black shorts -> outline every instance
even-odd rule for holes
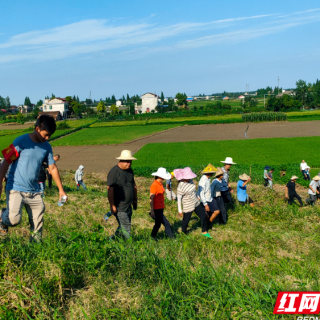
[[[216,211],[220,209],[218,207],[215,199],[212,199],[212,202],[209,202],[207,203],[210,209],[210,212],[214,213],[212,212]]]
[[[239,201],[239,204],[243,206],[248,203],[250,204],[255,202],[248,196],[248,198],[246,202],[243,202]]]

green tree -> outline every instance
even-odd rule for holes
[[[38,105],[38,103],[34,108],[32,112],[32,117],[35,119],[37,119],[38,115],[40,111],[40,109]]]
[[[52,92],[52,95],[50,99],[54,99],[56,97]]]
[[[40,108],[38,107],[41,107],[43,105],[43,101],[41,99],[37,102],[36,107]]]
[[[180,93],[177,93],[175,97],[177,100],[177,105],[180,106],[187,106],[187,96],[184,92],[184,94]]]
[[[101,113],[106,111],[106,107],[104,102],[102,101],[101,100],[97,106],[97,111]]]
[[[162,91],[161,92],[161,97],[160,97],[162,104],[164,101],[164,95]]]
[[[110,108],[111,114],[113,115],[118,114],[119,110],[119,108],[114,104],[112,104]]]
[[[127,96],[126,101],[127,103],[130,102],[130,97],[128,93]]]
[[[11,106],[11,104],[9,96],[7,96],[5,100],[6,100],[6,109],[9,109]]]
[[[112,95],[111,102],[113,104],[117,103],[116,102],[116,100],[115,95]]]
[[[296,90],[295,88],[296,98],[300,101],[301,101],[303,105],[305,104],[308,91],[309,88],[305,81],[301,80],[298,80],[296,83]]]
[[[81,104],[80,104],[75,101],[73,103],[72,101],[72,105],[71,103],[73,112],[77,117],[81,112],[82,110],[83,109]]]
[[[26,97],[24,101],[24,105],[31,107],[31,102],[29,97]]]

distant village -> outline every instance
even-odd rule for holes
[[[28,104],[30,105],[11,106],[9,110],[0,110],[3,112],[11,111],[13,113],[30,113],[37,107],[39,110],[39,114],[50,114],[57,120],[62,120],[68,118],[70,101],[65,98],[55,97],[49,98],[47,96],[42,105]],[[134,114],[144,113],[157,112],[157,107],[161,107],[166,108],[170,99],[175,103],[179,100],[176,98],[166,98],[158,96],[157,94],[148,92],[140,96],[140,101],[134,102]],[[250,96],[254,97],[258,97],[258,92],[246,92],[237,96],[232,95],[231,97],[227,95],[211,95],[185,96],[187,104],[198,101],[213,101],[218,100],[222,101],[235,100],[243,100]],[[81,104],[92,108],[95,112],[99,101],[92,101],[90,98],[85,101],[80,102]],[[128,108],[124,99],[115,100],[115,106],[120,110],[127,110]],[[295,94],[294,90],[284,90],[280,89],[276,96],[278,98],[283,96],[284,94],[292,96]],[[106,112],[108,112],[108,107],[106,107]]]

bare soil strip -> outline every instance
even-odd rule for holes
[[[235,124],[221,124],[178,127],[136,140],[122,144],[116,145],[80,146],[54,147],[54,153],[60,153],[61,159],[58,164],[60,169],[69,170],[76,170],[80,164],[84,166],[87,172],[108,172],[112,166],[117,163],[116,157],[120,155],[121,150],[128,149],[135,152],[148,143],[159,143],[178,142],[197,141],[220,140],[237,140],[246,139],[244,134],[247,128],[248,124],[244,123],[239,123]],[[247,135],[249,139],[285,137],[295,137],[320,136],[320,121],[303,121],[301,122],[277,122],[253,123],[249,125],[249,129]]]

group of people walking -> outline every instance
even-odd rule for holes
[[[232,165],[236,164],[231,157],[227,157],[223,162],[223,167],[216,168],[209,163],[201,172],[202,176],[197,189],[193,181],[198,176],[188,167],[181,169],[176,169],[170,174],[165,168],[161,167],[155,172],[150,175],[154,177],[154,180],[150,187],[150,216],[155,222],[151,233],[151,237],[155,238],[161,226],[164,225],[167,236],[171,238],[174,236],[171,225],[164,214],[165,206],[165,196],[170,200],[177,201],[178,213],[182,218],[182,233],[187,233],[188,226],[193,213],[197,215],[201,222],[201,235],[207,238],[212,238],[208,231],[211,223],[216,222],[222,224],[226,224],[228,220],[227,207],[229,203],[233,202],[232,194],[233,190],[230,185],[229,178],[229,171]],[[130,238],[132,210],[131,205],[133,203],[133,209],[137,209],[137,187],[135,183],[133,170],[131,168],[132,161],[137,160],[129,150],[123,150],[118,158],[119,163],[110,170],[107,180],[108,194],[111,213],[115,215],[119,225],[113,238],[121,235],[126,238]],[[253,201],[248,195],[246,191],[247,185],[251,179],[247,174],[241,174],[237,186],[237,194],[240,205],[250,204],[253,208]],[[175,178],[178,182],[176,193],[172,190],[172,179]],[[164,187],[165,182],[166,190]]]
[[[47,141],[56,129],[56,122],[51,116],[41,115],[36,121],[34,133],[25,134],[15,139],[12,144],[2,151],[4,157],[0,169],[0,193],[1,195],[3,181],[6,181],[6,208],[2,209],[0,216],[0,235],[7,235],[9,227],[14,227],[21,222],[22,208],[25,207],[29,217],[31,235],[30,240],[40,241],[42,235],[43,219],[45,208],[42,196],[46,178],[51,188],[53,178],[59,191],[59,201],[67,198],[62,185],[58,170],[55,163],[60,159],[59,155],[53,156],[51,146]],[[234,191],[230,184],[229,177],[230,168],[236,164],[230,156],[220,162],[224,165],[216,168],[209,163],[202,171],[197,189],[193,181],[197,176],[190,168],[176,169],[170,173],[162,167],[150,175],[155,178],[150,187],[150,217],[155,220],[151,235],[155,239],[162,224],[169,238],[175,237],[172,228],[164,213],[165,207],[165,196],[170,200],[177,202],[178,213],[182,218],[182,232],[187,233],[189,224],[193,213],[197,215],[201,222],[201,235],[206,238],[212,238],[208,232],[210,225],[215,222],[226,224],[228,220],[228,206],[233,203],[232,195]],[[113,238],[119,236],[130,237],[131,227],[132,209],[136,211],[138,204],[138,192],[134,177],[134,173],[131,167],[132,161],[137,160],[129,150],[123,150],[118,158],[119,162],[109,171],[107,179],[108,198],[110,205],[110,211],[116,218],[119,225]],[[247,193],[247,187],[252,179],[244,172],[239,177],[237,184],[237,198],[240,205],[249,205],[254,208],[254,202]],[[320,175],[312,179],[309,186],[309,198],[306,203],[314,204],[320,193]],[[292,176],[286,187],[286,196],[291,204],[296,198],[302,206],[302,201],[296,191],[295,184],[298,176]],[[83,180],[83,168],[81,164],[75,174],[75,180],[78,191],[81,186],[86,190]],[[266,167],[264,174],[266,185],[272,188],[273,180],[273,168]],[[304,178],[308,175],[307,166],[303,160],[301,168]],[[173,190],[172,178],[178,181],[176,194]]]

